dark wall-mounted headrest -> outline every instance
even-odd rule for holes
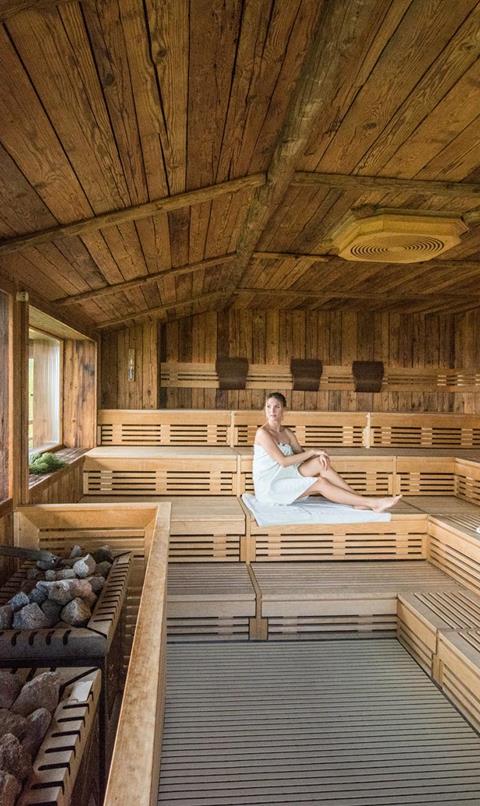
[[[293,381],[293,390],[298,391],[319,391],[320,381],[323,369],[322,361],[315,359],[297,359],[291,359],[290,367]]]
[[[216,361],[216,370],[219,382],[219,388],[223,390],[241,390],[246,388],[246,381],[248,372],[249,362],[247,358],[233,357],[219,357]]]
[[[355,392],[380,392],[381,390],[384,374],[384,366],[383,362],[375,361],[354,361],[352,364],[352,370],[354,381]]]

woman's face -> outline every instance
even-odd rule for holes
[[[276,422],[281,422],[283,415],[284,407],[275,397],[271,397],[266,400],[265,409],[267,419]]]

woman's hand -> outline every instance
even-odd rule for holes
[[[309,453],[311,458],[319,458],[321,466],[323,470],[327,470],[330,466],[330,458],[328,454],[324,451],[316,449],[309,449]]]

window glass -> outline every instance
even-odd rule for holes
[[[29,381],[28,442],[30,452],[37,452],[61,444],[61,375],[60,371],[62,350],[62,342],[52,336],[33,329],[29,329]]]

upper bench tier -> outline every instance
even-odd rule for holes
[[[294,429],[300,443],[305,446],[362,448],[372,448],[480,449],[480,415],[460,414],[341,412],[322,411],[288,411],[285,415],[284,424]],[[98,411],[98,444],[104,446],[116,445],[133,446],[220,446],[239,447],[252,445],[257,427],[265,421],[260,411],[196,410],[105,410]]]

